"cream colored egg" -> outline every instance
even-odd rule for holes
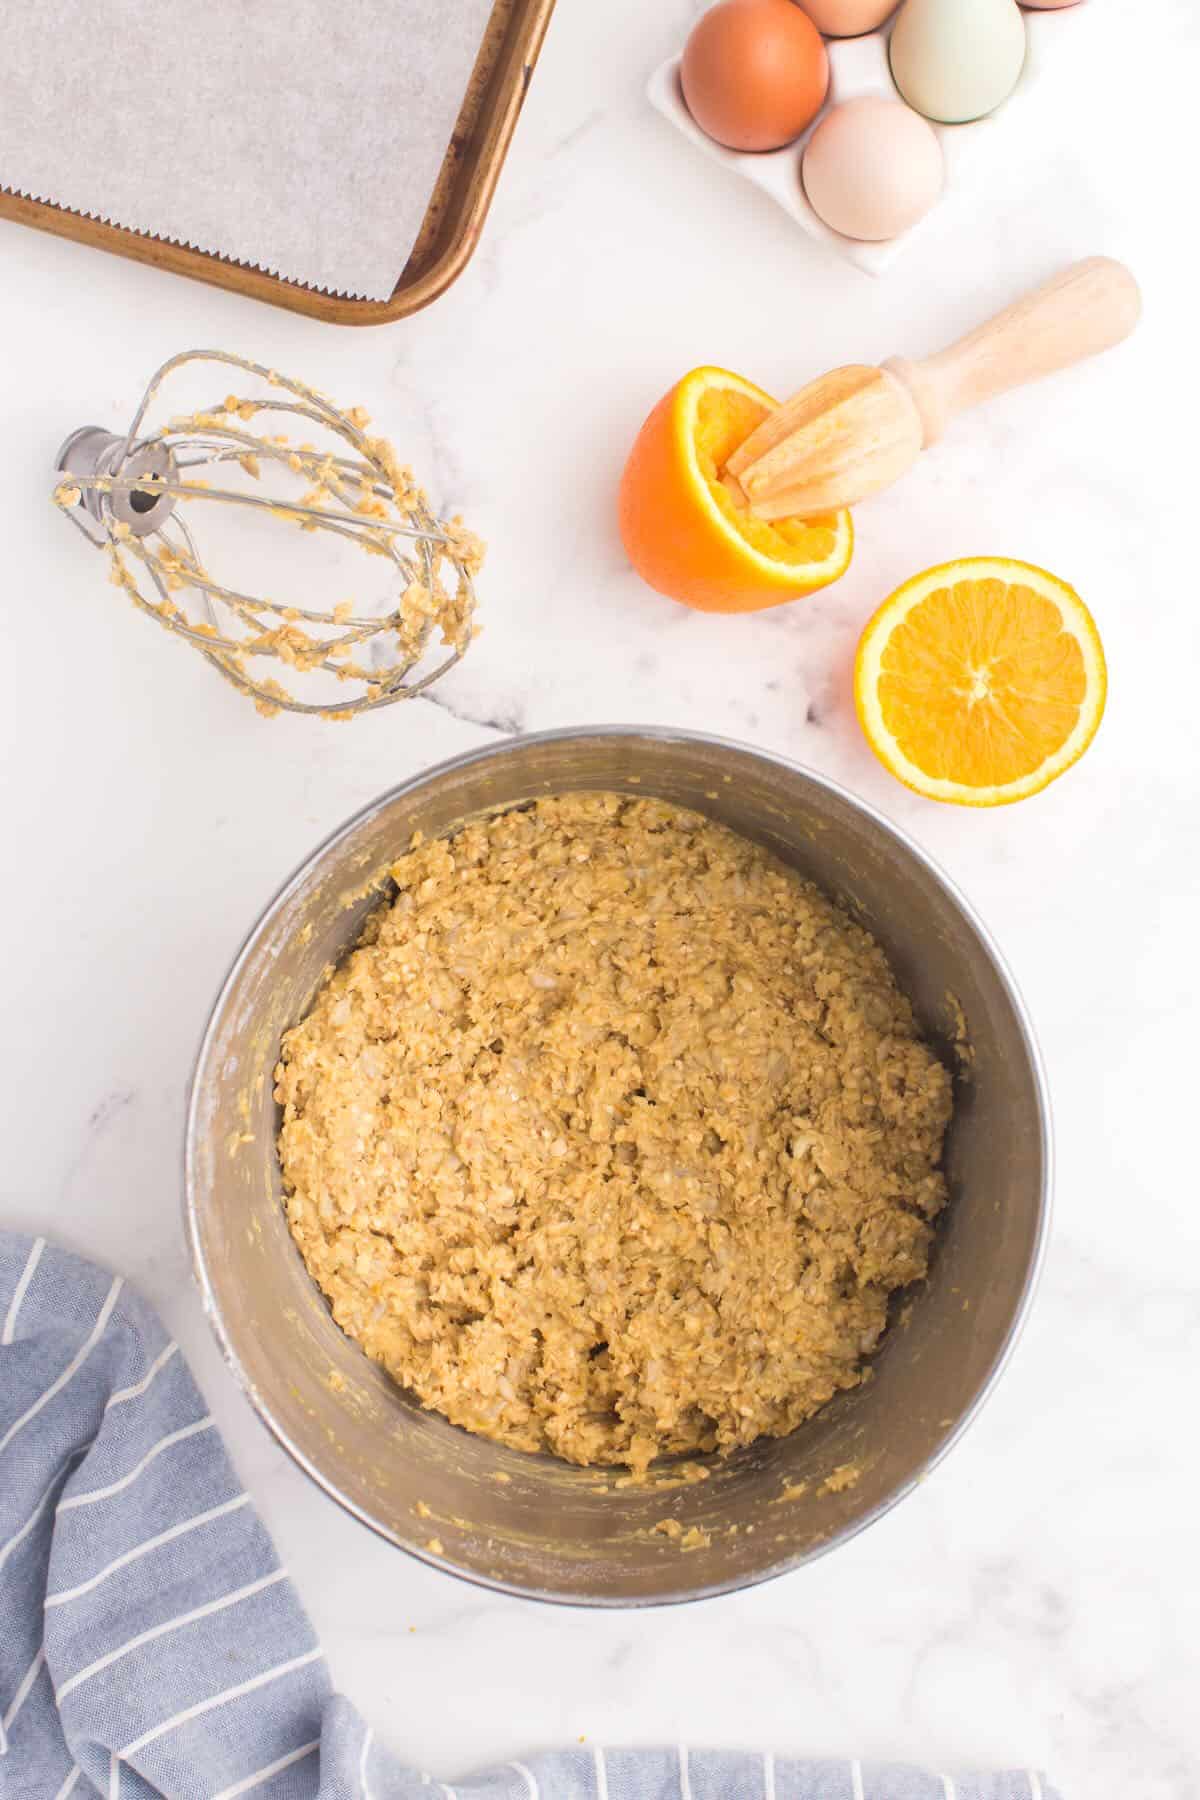
[[[948,124],[975,120],[994,110],[1009,95],[1020,77],[1026,50],[1025,23],[1015,0],[905,0],[892,31],[890,46],[892,75],[903,98],[923,116]]]
[[[901,102],[878,96],[864,96],[833,107],[819,123],[803,152],[802,176],[805,193],[814,211],[832,229],[850,238],[872,242],[892,238],[913,225],[930,209],[941,193],[944,176],[942,152],[936,135],[926,121]]]
[[[821,32],[830,37],[853,37],[878,29],[896,8],[897,0],[799,0],[802,8]]]

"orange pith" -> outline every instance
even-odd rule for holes
[[[718,477],[728,457],[776,404],[766,393],[727,371],[704,367],[689,374],[658,403],[642,427],[626,465],[620,486],[619,515],[623,543],[634,567],[651,586],[685,604],[703,610],[729,612],[754,610],[791,600],[836,580],[849,564],[853,540],[849,513],[841,512],[808,520],[760,521],[737,508]]]
[[[1010,559],[976,558],[945,565],[915,578],[886,600],[862,634],[855,669],[855,701],[867,740],[893,775],[929,797],[971,805],[999,805],[1038,792],[1081,755],[1097,729],[1104,707],[1106,680],[1103,653],[1091,616],[1075,591],[1043,570]]]

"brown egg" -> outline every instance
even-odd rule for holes
[[[821,32],[830,37],[852,37],[876,30],[896,8],[898,0],[799,0],[803,7]]]
[[[792,141],[806,128],[823,104],[828,84],[828,58],[818,30],[794,0],[720,0],[696,24],[686,44],[681,65],[681,86],[688,109],[701,128],[718,142],[736,151],[769,151]]]

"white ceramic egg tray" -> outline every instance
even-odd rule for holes
[[[998,143],[1010,142],[1010,127],[1016,125],[1056,48],[1073,29],[1074,7],[1062,11],[1024,12],[1028,48],[1021,76],[1011,96],[993,114],[969,124],[943,125],[931,122],[943,150],[945,186],[933,209],[908,230],[888,240],[868,243],[849,238],[829,228],[808,204],[801,180],[802,151],[816,125],[832,106],[869,94],[901,99],[891,74],[888,49],[891,24],[856,39],[826,39],[830,70],[829,90],[820,114],[800,137],[776,152],[744,153],[725,149],[701,130],[687,110],[680,87],[680,56],[673,57],[656,69],[648,85],[648,96],[656,109],[707,156],[737,173],[771,196],[807,234],[830,245],[848,260],[872,275],[883,274],[937,210],[977,177]]]

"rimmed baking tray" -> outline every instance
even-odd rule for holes
[[[29,199],[0,186],[0,216],[334,324],[359,325],[385,323],[410,315],[437,298],[462,273],[478,242],[556,0],[495,0],[464,100],[415,245],[389,299],[375,300],[332,295],[220,256],[94,219],[54,204]]]

